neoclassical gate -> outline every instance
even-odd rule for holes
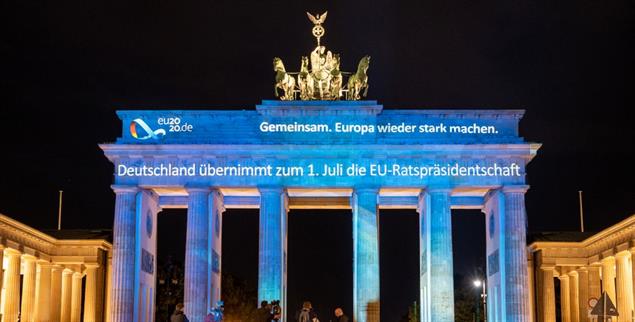
[[[380,305],[378,217],[382,208],[416,208],[420,216],[420,296],[422,320],[435,322],[454,321],[451,208],[481,209],[486,217],[488,301],[488,321],[530,321],[525,235],[526,218],[524,202],[526,166],[541,145],[527,142],[518,134],[518,124],[524,110],[473,110],[385,109],[375,101],[264,101],[254,110],[126,110],[117,113],[123,124],[122,136],[114,143],[99,145],[115,168],[113,189],[116,195],[113,269],[109,319],[114,322],[154,321],[157,214],[162,208],[187,208],[187,228],[185,270],[185,309],[190,321],[199,322],[220,298],[222,215],[226,208],[260,208],[258,300],[280,300],[286,310],[287,269],[287,214],[289,208],[340,207],[349,204],[353,214],[353,317],[356,322],[378,322]]]

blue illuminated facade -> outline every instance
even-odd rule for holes
[[[421,316],[423,321],[441,322],[454,320],[451,209],[464,208],[481,209],[486,215],[488,287],[488,321],[530,321],[525,243],[526,217],[524,203],[526,165],[536,154],[540,144],[526,142],[517,132],[524,110],[473,110],[385,109],[375,101],[264,101],[253,110],[125,110],[116,112],[124,125],[122,134],[115,143],[99,145],[115,167],[114,186],[117,198],[114,232],[114,254],[110,312],[111,321],[151,321],[154,295],[154,276],[140,265],[156,254],[156,234],[146,234],[146,226],[156,230],[156,214],[161,208],[188,208],[185,289],[185,309],[190,321],[203,321],[205,314],[220,298],[220,274],[222,266],[222,212],[228,208],[259,208],[259,300],[279,300],[286,309],[287,272],[287,225],[289,208],[340,207],[342,198],[348,198],[353,215],[353,318],[357,322],[380,321],[378,217],[382,208],[416,208],[420,217]],[[148,225],[148,217],[155,225]]]

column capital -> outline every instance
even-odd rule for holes
[[[629,250],[626,250],[619,252],[614,255],[615,258],[627,258],[631,256],[631,252]]]
[[[569,279],[569,275],[567,274],[561,274],[557,277],[561,280],[567,280]]]
[[[448,186],[428,186],[421,192],[424,193],[426,192],[431,193],[448,193],[448,194],[452,192],[453,188]]]
[[[568,275],[573,276],[578,276],[578,272],[575,270],[568,272]]]
[[[49,261],[41,259],[37,259],[39,260],[36,260],[36,264],[40,265],[38,266],[52,267],[53,265],[54,264]]]
[[[615,257],[613,256],[609,256],[602,258],[601,261],[603,264],[606,263],[615,263]]]
[[[53,270],[59,270],[63,271],[64,269],[64,267],[62,265],[54,263],[52,263],[52,265],[51,265]]]
[[[195,193],[199,192],[204,193],[208,193],[211,191],[211,187],[207,186],[195,185],[187,185],[183,188],[189,193]]]
[[[501,187],[501,191],[504,193],[525,193],[529,190],[530,186],[528,185],[505,185]]]
[[[85,274],[81,272],[74,272],[73,274],[73,278],[83,278]]]
[[[258,186],[257,188],[260,193],[266,192],[273,193],[286,193],[286,189],[284,186],[278,185],[265,185],[261,186]]]
[[[82,265],[84,265],[86,269],[96,269],[100,267],[101,266],[97,263],[85,263]]]
[[[362,193],[369,193],[378,194],[379,192],[379,187],[372,185],[361,185],[359,186],[354,186],[353,189],[353,193],[357,194]]]
[[[139,191],[140,189],[138,186],[134,185],[113,185],[115,184],[111,185],[111,189],[117,194],[122,193],[135,193]]]
[[[22,260],[27,261],[33,261],[35,262],[38,258],[32,255],[28,254],[22,254]]]
[[[13,248],[4,248],[4,254],[6,255],[17,256],[21,256],[22,254],[23,253],[18,250]]]

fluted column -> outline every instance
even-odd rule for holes
[[[36,258],[29,255],[23,255],[23,273],[22,300],[20,312],[21,321],[31,322],[35,320],[35,298],[36,276]]]
[[[580,317],[579,306],[579,276],[577,271],[573,271],[569,273],[570,301],[570,305],[571,311],[570,309],[571,322],[580,322],[579,315]]]
[[[136,197],[139,188],[135,186],[113,186],[112,188],[116,195],[114,223],[113,228],[113,261],[112,282],[110,294],[110,322],[128,322],[133,321],[134,306],[135,258],[136,211],[137,203]]]
[[[38,270],[36,288],[36,296],[35,317],[34,321],[43,322],[51,322],[51,279],[52,263],[45,261],[37,261]]]
[[[615,258],[612,256],[602,259],[602,273],[601,271],[603,292],[607,293],[613,303],[616,304],[616,300],[615,277],[616,273],[615,266]]]
[[[505,264],[506,310],[508,321],[521,322],[529,322],[529,296],[526,285],[527,277],[526,225],[525,196],[528,186],[523,185],[521,186],[506,186],[502,189],[505,199]]]
[[[97,270],[100,265],[94,264],[85,264],[86,268],[85,271],[86,279],[85,288],[84,305],[84,309],[83,322],[95,322],[97,319]]]
[[[420,282],[420,296],[419,300],[420,304],[420,316],[419,320],[423,322],[430,322],[430,307],[431,303],[430,292],[433,283],[430,279],[430,261],[429,257],[430,253],[430,223],[430,197],[428,193],[424,191],[419,194],[417,210],[419,214],[419,242]]]
[[[78,272],[74,272],[72,276],[72,286],[71,307],[71,311],[70,322],[81,322],[81,308],[82,302],[81,304],[82,294],[82,284],[83,274]]]
[[[635,248],[631,248],[629,251],[631,252],[631,263],[632,279],[634,284],[633,287],[633,297],[634,307],[635,305],[635,263],[632,262],[635,260]]]
[[[61,294],[61,310],[60,319],[62,322],[71,320],[72,291],[72,280],[73,272],[68,269],[64,269],[62,275],[62,281],[61,286],[62,290]]]
[[[599,299],[602,293],[601,290],[601,279],[600,266],[594,266],[588,266],[589,286],[589,298],[593,297],[594,298]]]
[[[111,322],[108,315],[110,311],[111,305],[111,299],[112,277],[112,272],[113,270],[112,259],[111,255],[109,255],[107,261],[107,269],[105,273],[106,275],[105,298],[105,302],[104,307],[105,317],[104,321],[107,322]],[[112,254],[112,252],[109,253]]]
[[[587,267],[583,267],[578,270],[578,308],[579,312],[578,314],[580,322],[588,322],[588,311],[589,289],[589,273]]]
[[[221,288],[222,274],[221,270],[222,254],[222,223],[223,213],[225,210],[223,202],[223,196],[219,189],[216,188],[212,189],[209,197],[210,217],[209,247],[210,251],[209,284],[209,292],[210,296],[208,305],[210,308],[215,306],[221,299]]]
[[[624,251],[616,254],[616,268],[617,308],[619,313],[618,322],[632,322],[633,306],[633,286],[631,262],[631,255],[629,251]]]
[[[184,293],[184,299],[185,313],[191,322],[203,322],[207,311],[208,296],[207,292],[208,286],[208,257],[209,211],[208,198],[210,193],[210,189],[206,187],[189,187],[187,190],[189,195],[188,202],[186,243],[185,264]]]
[[[260,187],[259,243],[258,301],[263,301],[280,300],[283,304],[286,300],[287,244],[287,220],[288,198],[286,190],[281,187]]]
[[[556,306],[555,297],[554,274],[554,267],[541,267],[541,271],[542,291],[542,322],[556,322]]]
[[[50,314],[52,322],[61,322],[61,310],[62,288],[62,276],[63,268],[58,265],[53,265],[51,272],[51,282],[50,299],[51,297],[50,306]]]
[[[17,321],[20,308],[20,300],[21,296],[20,291],[20,277],[21,253],[13,249],[5,249],[4,252],[7,257],[7,267],[4,273],[4,277],[3,282],[5,290],[4,305],[4,313],[2,317],[2,322],[12,322]]]
[[[528,262],[527,266],[528,274],[527,272],[528,279],[528,283],[527,288],[528,286],[529,304],[529,309],[528,307],[529,314],[528,321],[535,321],[534,313],[536,308],[534,308],[536,296],[535,295],[535,281],[534,264],[533,257],[528,256]]]
[[[562,322],[571,322],[571,310],[570,291],[569,276],[566,274],[561,274],[559,278],[560,280],[560,295],[561,312]]]
[[[380,285],[379,262],[379,237],[378,224],[379,220],[377,203],[378,193],[378,188],[356,188],[353,192],[351,203],[353,212],[353,292],[354,320],[358,322],[378,322],[380,317]]]
[[[454,296],[453,273],[452,227],[450,195],[451,190],[443,188],[431,188],[427,190],[430,196],[430,265],[431,275],[430,279],[433,284],[430,290],[431,306],[431,321],[438,322],[454,322]],[[522,287],[527,287],[524,283]]]
[[[4,246],[2,245],[0,245],[0,290],[4,289],[3,288],[4,272],[3,266],[4,258]],[[0,313],[2,308],[0,306]]]

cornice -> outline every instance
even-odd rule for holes
[[[0,235],[2,235],[3,245],[8,248],[12,248],[23,253],[28,253],[42,259],[46,260],[54,256],[66,256],[67,250],[72,249],[75,251],[82,248],[88,252],[99,249],[109,252],[112,248],[112,244],[103,239],[88,239],[60,240],[22,223],[5,215],[0,214]]]
[[[613,256],[621,251],[635,247],[635,214],[615,224],[580,242],[558,242],[542,241],[534,242],[527,247],[531,252],[542,250],[545,257],[550,258],[579,258],[583,257],[588,260],[590,264],[608,256]],[[564,249],[571,256],[563,256]]]

